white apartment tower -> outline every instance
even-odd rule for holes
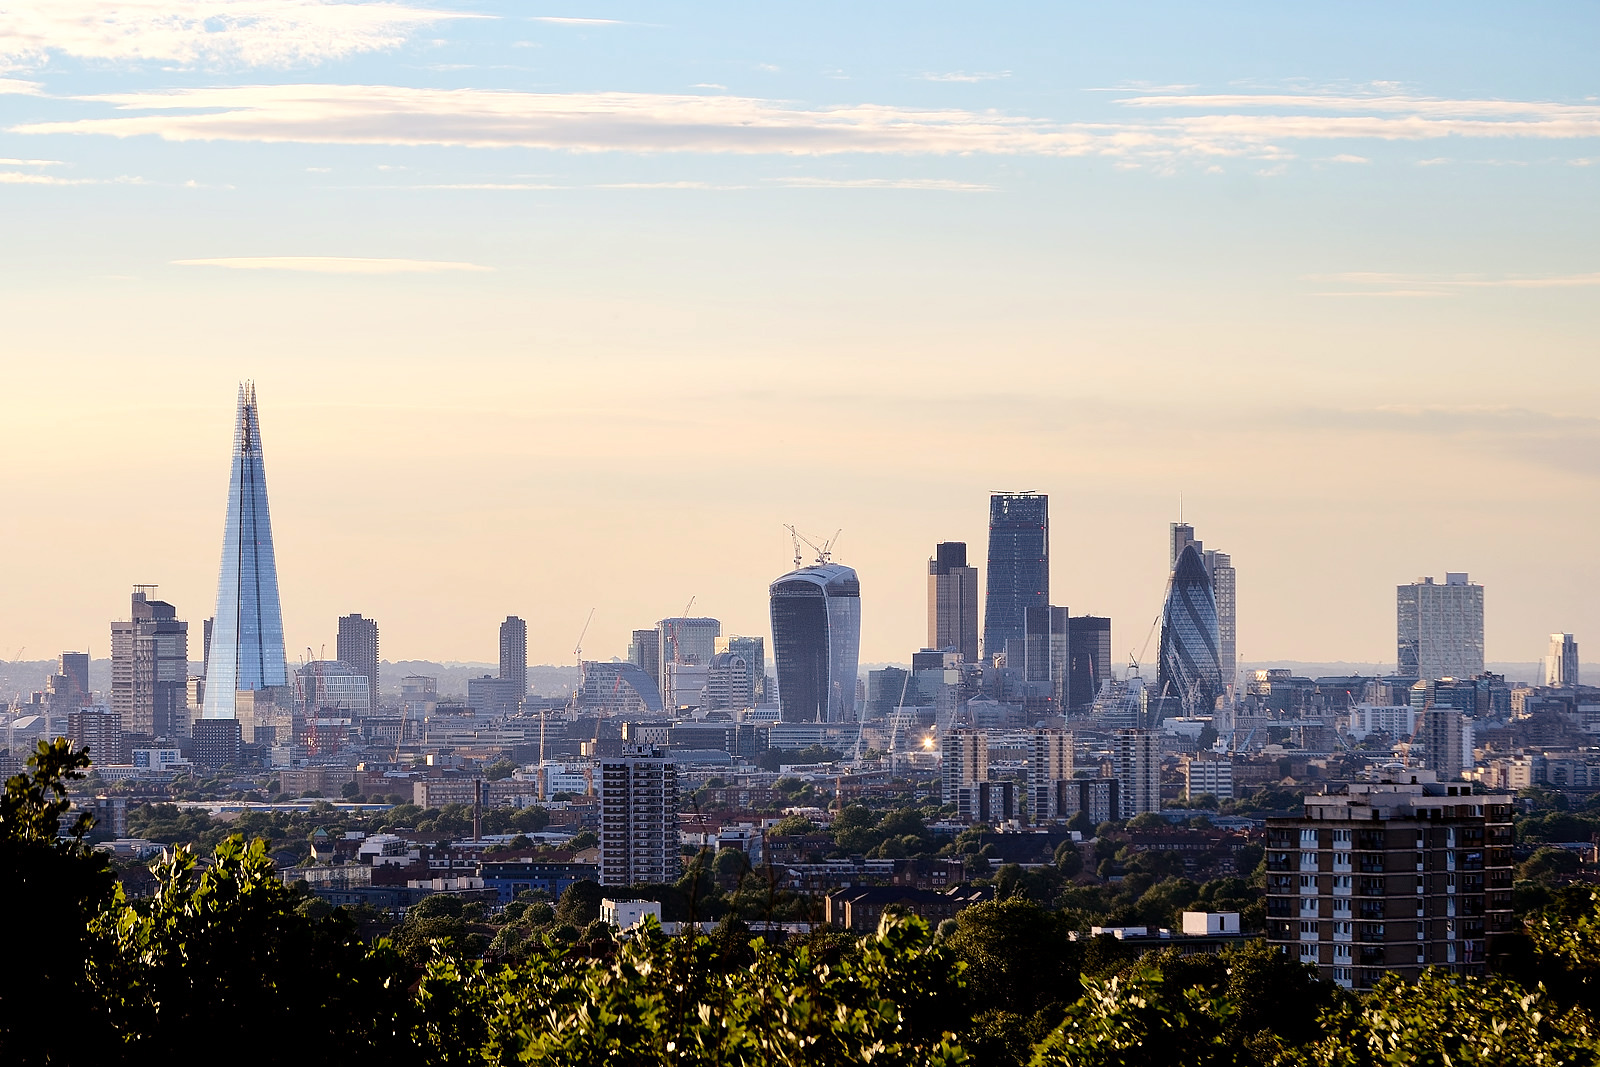
[[[1074,778],[1074,739],[1071,733],[1053,729],[1040,729],[1032,732],[1029,738],[1029,751],[1027,768],[1029,814],[1035,823],[1048,819],[1061,817],[1059,783]]]
[[[984,731],[955,730],[946,732],[942,740],[942,803],[958,803],[961,788],[988,781],[988,737]]]
[[[1470,582],[1467,572],[1447,572],[1444,584],[1438,584],[1431,576],[1397,587],[1397,674],[1429,681],[1444,678],[1469,679],[1484,672],[1484,588]]]
[[[600,760],[601,851],[600,880],[602,885],[626,887],[642,883],[657,884],[675,881],[680,875],[680,842],[677,818],[678,796],[676,763],[657,749],[641,746],[625,746],[624,755]]]
[[[1548,652],[1545,658],[1545,686],[1570,687],[1579,685],[1579,657],[1578,646],[1571,633],[1557,633],[1550,635]]]
[[[1119,729],[1114,732],[1112,739],[1112,757],[1114,776],[1119,784],[1121,817],[1125,819],[1146,812],[1160,811],[1160,777],[1161,757],[1154,732],[1141,729]]]

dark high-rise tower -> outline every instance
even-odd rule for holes
[[[515,682],[519,702],[527,695],[527,634],[525,621],[515,616],[507,616],[499,630],[499,678]]]
[[[1162,621],[1157,697],[1175,701],[1183,716],[1210,714],[1217,696],[1223,693],[1216,608],[1211,585],[1200,551],[1195,544],[1187,544],[1181,551],[1171,578]]]
[[[961,542],[946,542],[937,544],[935,557],[928,563],[928,627],[927,648],[959,651],[967,663],[977,663],[979,642],[978,619],[978,573],[975,567],[967,566],[967,544]]]
[[[795,570],[777,579],[770,585],[771,621],[781,717],[784,722],[850,722],[854,717],[860,634],[860,586],[855,570],[837,564],[821,562]]]
[[[240,386],[215,618],[209,646],[203,719],[239,718],[239,694],[282,689],[287,686],[283,627],[256,396],[252,383]],[[248,698],[251,729],[245,731],[245,740],[252,740],[255,721],[255,700]]]
[[[987,583],[982,654],[988,658],[1007,650],[1008,643],[1016,642],[1017,667],[1022,664],[1028,607],[1048,608],[1049,600],[1048,496],[1034,493],[996,493],[991,495]]]
[[[379,630],[375,620],[363,618],[359,613],[338,618],[337,659],[365,676],[368,680],[369,708],[375,712],[379,704]]]
[[[111,709],[121,715],[122,730],[144,738],[177,738],[186,728],[187,638],[187,623],[177,619],[173,605],[154,599],[155,586],[136,586],[132,595],[129,620],[112,623],[112,674]]]

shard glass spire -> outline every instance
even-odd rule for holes
[[[1183,548],[1176,561],[1163,614],[1160,653],[1159,696],[1178,700],[1185,716],[1210,714],[1223,683],[1219,648],[1219,626],[1213,589],[1200,552],[1192,542]]]
[[[251,382],[240,386],[214,628],[210,640],[203,718],[236,718],[235,693],[287,685],[284,637],[255,391]]]

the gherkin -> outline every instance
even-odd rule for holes
[[[240,386],[215,617],[208,650],[203,719],[237,719],[236,692],[257,691],[286,685],[285,644],[257,405],[252,382]]]
[[[1199,551],[1191,544],[1184,548],[1173,571],[1162,619],[1158,696],[1176,700],[1186,716],[1210,714],[1223,687],[1217,611],[1211,582]]]

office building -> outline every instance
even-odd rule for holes
[[[1163,609],[1157,694],[1164,706],[1183,716],[1211,714],[1218,696],[1223,695],[1224,685],[1219,655],[1216,611],[1209,580],[1199,550],[1191,543],[1183,549],[1169,583],[1167,600]]]
[[[629,662],[643,670],[659,689],[661,677],[661,635],[658,627],[649,629],[637,629],[632,631],[629,655]]]
[[[663,665],[661,689],[663,703],[669,712],[704,707],[706,698],[705,691],[710,680],[711,663],[683,662],[669,662]]]
[[[1225,755],[1203,752],[1196,755],[1183,757],[1181,761],[1186,794],[1190,799],[1210,794],[1220,800],[1233,798],[1233,770],[1231,758]]]
[[[1106,682],[1111,679],[1111,620],[1105,617],[1080,616],[1069,618],[1069,639],[1068,690],[1062,707],[1075,711],[1084,711],[1091,708]]]
[[[1112,736],[1111,750],[1114,776],[1118,780],[1121,817],[1126,819],[1145,812],[1158,812],[1160,808],[1160,779],[1161,757],[1155,733],[1144,729],[1117,729]]]
[[[1072,734],[1056,729],[1038,729],[1030,732],[1027,768],[1029,816],[1035,822],[1060,817],[1060,783],[1073,779],[1074,773],[1074,739]]]
[[[478,713],[495,718],[503,718],[517,714],[521,710],[525,689],[525,679],[521,683],[515,678],[499,677],[485,675],[468,679],[468,705]]]
[[[1202,557],[1211,582],[1218,623],[1218,655],[1224,694],[1230,697],[1237,680],[1236,577],[1230,554],[1207,549]]]
[[[665,712],[662,694],[656,682],[634,664],[626,662],[583,661],[581,665],[582,679],[576,699],[576,704],[587,713],[607,717],[641,715],[660,717]]]
[[[129,619],[112,623],[112,686],[110,708],[120,715],[123,728],[129,735],[145,738],[182,736],[188,725],[186,686],[188,671],[187,623],[177,619],[174,606],[154,598],[155,586],[142,585],[133,587]]]
[[[852,568],[829,562],[819,562],[778,577],[769,587],[772,632],[781,718],[785,722],[854,722],[859,655],[861,606],[859,578]]]
[[[718,619],[702,617],[682,617],[662,620],[658,623],[659,644],[658,659],[664,676],[665,665],[673,663],[708,666],[716,650],[716,640],[721,634],[721,623]]]
[[[967,563],[967,545],[963,542],[946,542],[937,544],[935,555],[928,563],[928,627],[927,648],[961,652],[965,663],[978,663],[979,640],[978,617],[978,570]]]
[[[107,706],[102,705],[69,712],[67,737],[76,751],[87,751],[94,765],[112,765],[125,763],[127,759],[121,715]]]
[[[714,655],[706,676],[701,706],[710,709],[742,709],[752,707],[756,704],[756,675],[742,652],[722,651]]]
[[[89,654],[66,650],[59,655],[57,673],[49,680],[49,691],[56,710],[86,706],[93,701],[89,683]]]
[[[601,885],[627,887],[639,884],[660,884],[673,882],[679,877],[680,843],[678,823],[678,788],[676,763],[659,749],[640,746],[626,746],[623,756],[602,758],[599,767],[601,820],[600,833],[600,877]]]
[[[1070,694],[1071,650],[1071,620],[1068,608],[1059,606],[1050,606],[1048,652],[1049,658],[1048,673],[1054,710],[1058,713],[1067,710]]]
[[[717,654],[730,653],[742,659],[749,676],[750,703],[741,707],[764,702],[766,698],[765,637],[731,636],[717,638],[714,646]]]
[[[1472,795],[1472,786],[1438,783],[1430,771],[1397,768],[1370,782],[1354,782],[1341,793],[1306,796],[1301,817],[1267,819],[1267,938],[1291,958],[1315,967],[1322,978],[1359,991],[1372,988],[1387,973],[1412,981],[1428,966],[1472,976],[1485,976],[1487,939],[1517,927],[1512,910],[1512,798],[1508,795]]]
[[[193,763],[209,768],[218,768],[238,763],[242,744],[241,723],[237,718],[209,719],[201,718],[192,723],[193,739]]]
[[[1170,525],[1169,571],[1175,572],[1184,549],[1192,546],[1200,556],[1211,585],[1217,624],[1217,647],[1223,690],[1229,693],[1236,682],[1237,668],[1236,639],[1236,577],[1229,553],[1204,549],[1203,543],[1195,538],[1193,526],[1177,521]]]
[[[507,616],[499,631],[499,677],[514,683],[517,690],[517,699],[519,704],[527,694],[527,631],[525,621],[515,616]]]
[[[253,383],[240,387],[214,624],[208,644],[203,719],[239,719],[242,741],[255,742],[257,725],[275,735],[286,724],[279,713],[288,701],[283,627],[257,402]]]
[[[1040,493],[993,493],[990,502],[988,565],[982,654],[992,662],[995,655],[1010,652],[1009,645],[1015,643],[1017,661],[1010,666],[1019,666],[1025,654],[1022,650],[1026,632],[1026,611],[1029,606],[1044,607],[1049,605],[1049,554],[1048,497]]]
[[[1397,586],[1397,675],[1426,680],[1442,678],[1471,678],[1484,672],[1484,587],[1470,582],[1467,572],[1447,572],[1444,584],[1437,584],[1431,576],[1419,578],[1415,583]]]
[[[1474,765],[1473,742],[1474,730],[1468,715],[1457,709],[1433,707],[1424,711],[1421,740],[1425,748],[1428,767],[1434,771],[1439,781],[1450,782],[1460,779],[1464,771]]]
[[[989,758],[987,734],[981,731],[965,730],[948,730],[941,739],[941,752],[942,804],[957,803],[959,791],[964,787],[988,781]]]
[[[345,662],[320,660],[306,663],[293,673],[294,708],[302,717],[310,719],[364,719],[374,712],[369,673]]]
[[[1571,633],[1550,634],[1549,651],[1545,658],[1544,685],[1554,687],[1574,687],[1580,684],[1578,645]]]
[[[359,613],[338,618],[336,658],[367,678],[368,706],[373,711],[377,710],[380,700],[379,675],[380,664],[378,627],[375,620],[363,618]]]
[[[1058,611],[1065,617],[1066,609],[1058,609],[1048,605],[1029,605],[1024,611],[1024,626],[1023,655],[1020,661],[1013,661],[1008,657],[1007,666],[1018,671],[1022,681],[1049,684],[1052,680],[1052,616]]]

